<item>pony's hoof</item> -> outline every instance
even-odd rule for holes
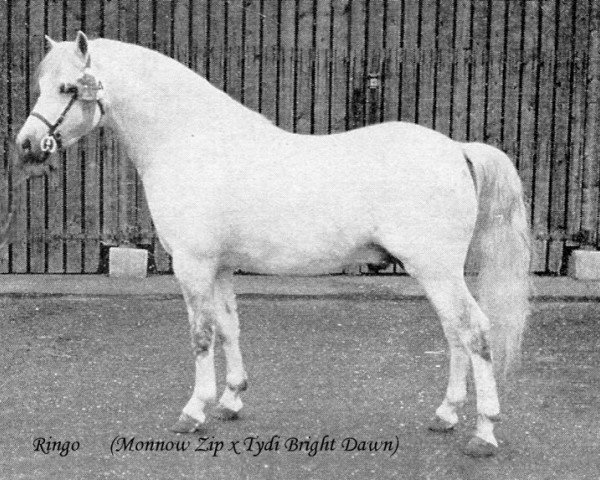
[[[214,412],[214,416],[218,419],[224,421],[233,421],[239,419],[240,416],[239,413],[226,407],[219,405]]]
[[[203,423],[184,413],[182,413],[177,421],[170,429],[173,433],[192,433],[196,432],[201,429]]]
[[[428,426],[428,430],[438,433],[450,433],[454,431],[455,424],[453,424],[445,420],[444,420],[437,416],[435,416],[431,421]]]
[[[476,436],[471,438],[464,449],[464,453],[472,457],[487,457],[495,455],[498,449],[498,447]]]

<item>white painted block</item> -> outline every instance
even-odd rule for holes
[[[571,254],[569,260],[569,275],[578,280],[600,280],[600,251],[582,250],[574,250]]]
[[[143,249],[116,247],[109,248],[109,276],[119,278],[143,278],[147,276],[148,255],[148,251]]]

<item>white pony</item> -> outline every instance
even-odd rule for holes
[[[22,164],[39,174],[48,168],[53,151],[72,144],[100,124],[112,129],[125,146],[141,177],[156,230],[166,250],[172,255],[174,272],[182,288],[189,315],[196,370],[195,389],[172,430],[189,433],[201,428],[206,419],[205,406],[217,396],[213,352],[216,335],[222,336],[227,368],[227,386],[218,403],[222,414],[235,418],[242,407],[241,393],[248,387],[239,344],[239,328],[231,274],[235,269],[272,274],[323,274],[352,263],[375,263],[398,259],[423,287],[441,320],[451,353],[448,390],[429,428],[438,431],[451,431],[458,422],[457,410],[466,399],[466,382],[470,364],[473,368],[478,412],[476,431],[465,451],[474,456],[491,455],[498,446],[492,429],[500,414],[491,356],[511,357],[518,352],[528,309],[529,236],[520,180],[510,160],[500,150],[480,144],[460,144],[432,130],[408,123],[392,122],[327,136],[298,135],[283,131],[258,114],[246,108],[173,59],[142,47],[105,39],[90,41],[79,31],[75,42],[54,43],[38,69],[40,97],[16,139]],[[481,261],[479,304],[465,285],[463,270],[470,244]]]

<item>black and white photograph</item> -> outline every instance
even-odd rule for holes
[[[221,479],[594,480],[600,477],[600,1],[596,0],[0,0],[0,480],[161,479]]]

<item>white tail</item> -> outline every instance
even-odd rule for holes
[[[523,334],[529,312],[530,283],[529,278],[530,256],[530,232],[521,182],[516,170],[508,156],[496,148],[480,143],[463,144],[463,151],[472,165],[476,180],[479,203],[477,222],[469,255],[474,255],[479,268],[477,295],[480,306],[492,323],[492,350],[496,366],[503,366],[504,374],[519,359]]]

